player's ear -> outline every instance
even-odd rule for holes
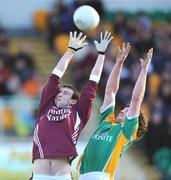
[[[75,99],[71,99],[70,101],[70,105],[71,104],[73,105],[77,103],[77,100]]]

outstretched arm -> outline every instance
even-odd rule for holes
[[[100,42],[94,41],[96,48],[98,52],[98,56],[95,64],[92,70],[90,75],[90,79],[96,81],[98,83],[100,79],[101,76],[104,63],[105,56],[106,50],[109,44],[113,38],[113,36],[111,36],[111,33],[107,31],[105,31],[105,33],[100,32]]]
[[[103,67],[105,56],[106,50],[110,42],[113,38],[110,33],[106,31],[105,33],[101,33],[100,36],[100,42],[95,41],[95,45],[98,52],[98,56],[95,64],[91,72],[89,80],[86,87],[84,89],[81,94],[80,98],[78,102],[79,112],[79,116],[82,117],[84,124],[84,126],[89,118],[93,102],[96,94],[97,86],[98,83],[100,79]]]
[[[82,38],[82,33],[79,33],[78,36],[76,30],[74,33],[70,32],[70,37],[68,49],[61,58],[54,69],[46,85],[43,90],[40,102],[39,109],[39,114],[48,101],[55,96],[56,96],[59,90],[59,81],[65,72],[69,63],[77,50],[78,50],[85,46],[88,43],[84,43],[86,36],[83,36]]]
[[[140,60],[141,66],[141,71],[134,87],[132,95],[131,101],[128,112],[128,116],[131,117],[138,116],[139,114],[141,105],[144,97],[146,85],[147,74],[148,68],[152,58],[153,52],[153,48],[151,48],[148,52],[146,58],[144,59],[141,58]]]
[[[121,50],[119,47],[119,52],[116,59],[116,62],[108,79],[106,87],[105,92],[104,100],[101,108],[102,112],[109,105],[113,102],[115,103],[115,96],[118,90],[119,86],[121,72],[123,65],[124,62],[126,58],[127,57],[130,50],[130,44],[128,43],[124,44],[123,42]]]
[[[70,37],[69,42],[68,49],[61,58],[58,63],[54,69],[52,73],[60,77],[61,78],[65,72],[72,58],[77,51],[87,45],[88,44],[84,42],[86,38],[85,34],[82,38],[82,32],[77,35],[77,34],[76,30],[74,33],[70,32]]]

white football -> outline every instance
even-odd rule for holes
[[[77,28],[84,31],[93,29],[93,28],[97,27],[97,26],[99,23],[100,19],[99,15],[96,10],[92,7],[87,5],[83,5],[83,6],[78,7],[75,11],[73,15],[73,20]]]

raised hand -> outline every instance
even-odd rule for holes
[[[116,62],[118,62],[123,63],[127,57],[129,53],[131,47],[129,43],[125,43],[127,44],[123,43],[122,46],[122,48],[119,47],[119,52],[116,58]]]
[[[76,52],[77,51],[87,45],[88,43],[85,42],[86,36],[85,34],[82,38],[83,33],[81,31],[77,36],[77,32],[75,30],[73,34],[73,32],[70,32],[70,36],[69,43],[68,47]]]
[[[149,50],[145,58],[143,59],[144,58],[140,58],[141,68],[144,69],[148,69],[150,63],[152,58],[153,52],[153,48],[149,49]]]
[[[105,54],[107,48],[109,44],[113,38],[113,36],[111,36],[111,33],[107,31],[104,32],[106,33],[101,32],[100,35],[100,42],[96,41],[94,41],[94,43],[99,54]]]

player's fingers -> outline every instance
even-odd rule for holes
[[[104,38],[105,39],[107,39],[108,33],[108,31],[105,31]]]
[[[76,38],[77,34],[76,30],[75,32],[74,30],[74,38]]]
[[[99,42],[95,40],[94,43],[96,47],[97,47],[99,43],[97,43]]]
[[[151,59],[153,54],[153,49],[152,47],[149,51],[149,55]]]
[[[86,35],[84,35],[80,40],[81,43],[85,41],[86,37]]]
[[[103,33],[101,31],[100,35],[100,39],[102,42],[103,37]]]
[[[70,40],[73,36],[73,33],[71,31],[70,34]]]
[[[130,51],[130,47],[131,49],[130,43],[126,43],[126,52],[128,53]]]
[[[127,42],[125,47],[126,49],[130,47],[130,43],[128,42]]]
[[[111,32],[109,32],[106,38],[107,38],[107,41],[111,36]]]
[[[141,57],[139,60],[140,60],[141,66],[144,62],[144,61]]]
[[[114,37],[112,35],[108,40],[109,43]]]
[[[125,49],[125,42],[123,42],[122,47],[123,52]]]
[[[77,38],[80,39],[82,37],[83,33],[81,32],[80,32]]]
[[[105,30],[103,39],[106,39],[107,34],[107,30],[106,32]]]
[[[118,48],[120,54],[121,50],[120,45]]]
[[[150,48],[145,59],[146,61],[150,61],[152,57],[153,49],[152,47],[151,50]]]

